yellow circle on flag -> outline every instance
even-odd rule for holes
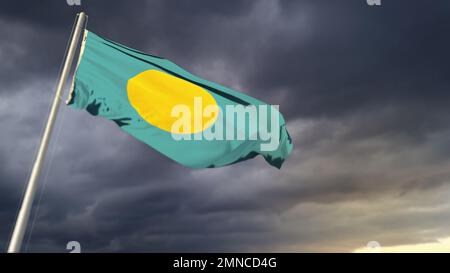
[[[171,115],[174,108],[181,106],[190,112],[190,126],[187,126],[182,133],[184,134],[201,132],[213,124],[217,119],[218,114],[216,112],[209,115],[203,115],[205,108],[212,105],[217,107],[217,103],[213,96],[203,88],[185,80],[157,70],[146,70],[129,79],[127,83],[127,92],[128,98],[132,106],[145,121],[158,128],[168,132],[172,132],[173,125],[181,117],[175,117]]]

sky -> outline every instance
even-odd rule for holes
[[[87,28],[97,34],[142,51],[167,58],[200,77],[228,86],[271,104],[279,104],[296,148],[280,170],[269,166],[261,157],[224,168],[193,170],[179,165],[120,130],[115,123],[65,106],[61,107],[22,249],[27,252],[65,252],[68,241],[79,241],[82,252],[365,252],[375,242],[385,251],[450,251],[450,81],[449,72],[450,50],[450,1],[382,1],[380,6],[370,6],[363,0],[334,1],[266,0],[190,1],[186,0],[82,1],[80,7],[54,0],[32,1],[1,1],[0,8],[0,214],[0,249],[6,249],[47,116],[65,49],[76,13],[84,9],[89,17]]]

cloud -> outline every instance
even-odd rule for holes
[[[399,245],[395,246],[383,247],[380,245],[370,245],[365,248],[359,248],[354,250],[355,253],[448,253],[450,249],[449,238],[443,238],[439,239],[435,242],[416,244]]]

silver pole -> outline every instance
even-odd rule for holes
[[[8,253],[15,253],[20,252],[23,239],[29,218],[34,198],[37,188],[37,184],[40,172],[42,167],[52,131],[56,118],[60,103],[60,99],[62,95],[71,66],[77,47],[80,35],[84,27],[85,13],[82,12],[77,15],[77,22],[71,40],[58,83],[53,101],[45,129],[33,167],[26,189],[18,216],[15,224],[13,233],[8,248]]]

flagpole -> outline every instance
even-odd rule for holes
[[[55,93],[45,129],[31,173],[17,218],[7,252],[10,253],[16,253],[20,251],[27,224],[29,219],[34,197],[37,189],[37,184],[48,147],[49,142],[54,125],[67,78],[69,74],[73,58],[76,51],[80,35],[83,29],[86,16],[84,12],[81,12],[77,15],[75,28],[70,39],[70,43]]]

